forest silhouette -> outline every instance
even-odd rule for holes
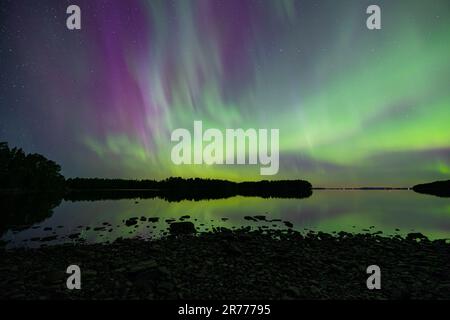
[[[0,233],[8,227],[20,228],[39,222],[52,215],[53,209],[58,206],[63,199],[69,201],[90,201],[116,199],[138,199],[158,198],[168,201],[194,200],[194,201],[226,198],[236,196],[251,196],[267,198],[300,198],[309,197],[312,193],[312,187],[309,182],[301,180],[290,180],[243,182],[235,182],[224,180],[212,179],[171,177],[160,181],[152,180],[137,180],[94,178],[72,178],[66,179],[61,173],[61,166],[41,155],[35,153],[27,154],[20,148],[10,148],[6,142],[0,142],[0,210],[2,214],[0,218]]]
[[[9,189],[19,191],[62,191],[65,186],[65,179],[61,173],[61,167],[55,162],[39,154],[34,153],[30,154],[26,154],[21,148],[12,148],[11,150],[6,142],[0,142],[0,189]]]

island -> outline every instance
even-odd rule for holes
[[[446,180],[444,181],[436,181],[434,182],[415,185],[412,189],[416,192],[424,194],[434,195],[440,197],[450,197],[450,180]]]

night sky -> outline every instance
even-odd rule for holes
[[[65,176],[139,178],[163,178],[174,175],[249,180],[261,179],[259,166],[175,165],[170,160],[172,130],[182,127],[192,130],[193,120],[202,120],[204,127],[227,128],[276,128],[280,130],[280,171],[270,179],[305,178],[317,186],[348,186],[371,185],[410,186],[417,183],[450,178],[450,0],[360,1],[205,0],[151,1],[88,0],[54,1],[0,0],[0,140],[32,152],[38,152],[59,163]],[[82,31],[69,31],[66,27],[66,7],[71,4],[79,5],[82,12]],[[382,30],[366,29],[366,7],[377,3],[382,9]]]

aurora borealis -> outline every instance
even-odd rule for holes
[[[171,176],[224,178],[234,180],[260,180],[259,166],[175,165],[170,161],[170,133],[177,128],[190,128],[196,119],[214,128],[274,128],[280,130],[280,169],[274,179],[301,178],[309,180],[316,186],[348,186],[371,185],[410,186],[416,183],[450,178],[450,4],[448,0],[355,1],[233,0],[121,1],[117,0],[25,1],[2,1],[0,17],[0,140],[32,152],[38,152],[62,165],[64,176],[139,178],[163,178]],[[65,27],[66,7],[76,3],[82,10],[82,30],[70,31]],[[366,29],[366,7],[377,3],[382,9],[382,30]]]

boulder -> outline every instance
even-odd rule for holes
[[[191,234],[196,233],[195,225],[191,222],[173,222],[175,223],[171,223],[169,229],[171,234],[174,235],[187,234]]]

